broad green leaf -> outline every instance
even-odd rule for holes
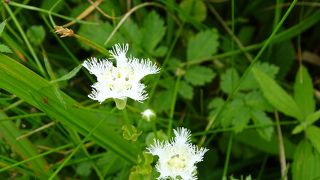
[[[307,128],[307,127],[315,122],[320,119],[320,110],[317,111],[309,115],[305,118],[305,121],[304,121],[300,124],[296,126],[292,132],[294,134],[295,134],[299,133]]]
[[[258,126],[269,126],[267,127],[261,127],[256,129],[258,133],[259,133],[261,137],[268,141],[270,141],[272,136],[274,133],[274,129],[272,125],[273,123],[271,119],[267,116],[265,112],[258,110],[252,110],[251,113],[254,124]]]
[[[257,68],[253,68],[252,70],[254,74],[255,79],[257,80],[262,91],[267,100],[278,110],[283,113],[287,115],[295,118],[301,121],[303,117],[301,110],[300,110],[295,102],[291,96],[286,92],[272,79],[266,74],[258,69]]]
[[[237,98],[235,99],[226,105],[225,110],[224,108],[221,114],[221,117],[220,122],[221,126],[225,128],[230,126],[231,124],[232,126],[233,121],[236,121],[237,115],[239,112],[239,107],[243,107],[244,105],[244,101],[241,99]]]
[[[186,71],[185,78],[186,80],[195,86],[200,85],[204,85],[204,84],[212,81],[216,74],[213,71],[213,70],[207,67],[201,66],[195,66],[190,68]]]
[[[12,53],[12,51],[8,46],[4,44],[0,44],[0,52],[5,53]]]
[[[223,92],[227,94],[230,94],[237,85],[238,82],[240,78],[239,77],[238,72],[233,68],[229,68],[225,73],[221,75],[220,87]]]
[[[164,36],[166,31],[166,27],[164,26],[164,22],[160,17],[155,11],[151,11],[144,19],[143,24],[143,26],[141,30],[143,36],[142,39],[142,47],[148,52],[152,54],[155,50],[157,45],[160,43]]]
[[[135,162],[139,151],[135,144],[129,143],[125,140],[115,131],[118,127],[108,122],[109,117],[113,115],[109,113],[80,107],[79,103],[61,91],[60,92],[66,104],[63,106],[57,98],[55,93],[55,89],[50,82],[42,78],[30,70],[20,64],[14,60],[3,55],[0,55],[0,88],[1,88],[11,93],[44,112],[49,116],[72,128],[85,135],[92,130],[99,121],[103,119],[102,123],[90,137],[91,140],[105,148],[113,152],[129,162]],[[130,152],[126,150],[130,148]]]
[[[80,64],[68,73],[59,78],[55,80],[51,81],[51,83],[55,82],[64,81],[68,80],[74,77],[79,71],[82,67],[82,64]]]
[[[210,29],[212,30],[207,30],[200,32],[193,37],[191,37],[188,43],[187,52],[187,60],[190,61],[199,61],[210,57],[217,52],[217,49],[219,45],[218,39],[219,35],[217,30],[215,29]]]
[[[297,75],[296,76],[294,87],[294,99],[297,104],[305,116],[306,116],[314,112],[315,110],[315,101],[313,95],[313,87],[311,78],[306,68],[302,66],[301,66],[298,71]]]
[[[193,87],[191,86],[186,82],[182,80],[181,80],[179,85],[179,89],[178,91],[180,95],[186,99],[191,100],[193,97]]]
[[[46,33],[43,27],[44,26],[39,25],[39,26],[34,25],[30,27],[27,31],[27,36],[29,40],[33,45],[37,46],[41,45],[41,44],[44,40]]]
[[[206,6],[204,2],[201,0],[184,0],[180,3],[180,7],[184,13],[194,20],[201,22],[205,20],[207,12]],[[186,15],[180,14],[179,14],[182,20],[186,21],[187,20],[183,17]]]
[[[302,140],[299,144],[296,150],[292,167],[292,176],[293,180],[315,180],[319,178],[320,176],[320,170],[319,172],[320,166],[320,155],[318,151],[314,150],[314,149],[310,143],[306,140]]]
[[[313,146],[318,152],[319,154],[320,152],[320,128],[315,126],[309,126],[306,130],[306,135],[309,140],[310,140]]]
[[[2,23],[1,21],[0,28],[0,37],[1,37],[6,24],[6,20],[5,19]]]
[[[18,140],[15,139],[23,134],[17,128],[12,121],[2,121],[3,118],[7,118],[6,114],[4,112],[0,111],[0,135],[1,139],[3,139],[11,146],[11,150],[19,155],[22,159],[26,159],[39,155],[39,154],[35,145],[30,142],[27,138],[26,138]],[[43,157],[39,157],[39,158],[33,160],[29,162],[29,168],[32,169],[36,176],[46,179],[48,178],[50,174],[46,168],[48,165],[44,158]]]

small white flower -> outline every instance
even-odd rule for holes
[[[143,119],[144,119],[149,122],[153,119],[155,118],[156,114],[151,109],[147,109],[141,113]]]
[[[127,97],[140,102],[147,98],[147,94],[145,90],[144,91],[145,85],[139,82],[145,76],[158,73],[160,69],[153,63],[148,59],[144,59],[140,60],[133,57],[127,58],[126,55],[129,45],[127,44],[117,44],[113,46],[113,50],[109,51],[116,60],[116,66],[113,65],[112,62],[107,59],[103,59],[99,60],[94,57],[83,62],[83,66],[88,69],[90,73],[95,75],[97,79],[96,83],[92,85],[93,90],[89,96],[91,99],[99,101],[101,103],[109,98],[114,98],[119,109],[123,109],[126,104]]]
[[[203,160],[203,155],[209,150],[205,148],[199,148],[196,146],[191,144],[191,138],[190,140],[191,133],[189,129],[183,128],[179,128],[176,130],[174,130],[175,138],[167,142],[162,142],[155,140],[154,144],[147,148],[150,153],[159,157],[159,160],[156,166],[157,171],[161,173],[158,179],[165,179],[170,178],[175,179],[192,180],[197,179],[196,174],[196,168],[195,164]]]

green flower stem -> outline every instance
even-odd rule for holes
[[[171,136],[172,130],[173,119],[175,106],[178,92],[180,82],[181,78],[181,76],[178,76],[175,84],[175,87],[172,100],[170,111],[169,118],[168,129],[167,133],[169,138]]]
[[[228,165],[229,165],[231,151],[232,147],[233,133],[234,132],[231,132],[228,143],[227,152],[225,161],[225,165],[224,166],[222,179],[227,178]]]

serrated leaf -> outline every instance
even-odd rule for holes
[[[185,75],[185,79],[192,84],[196,86],[199,85],[203,85],[208,82],[211,82],[216,75],[213,71],[212,69],[206,67],[200,66],[196,66],[192,67],[187,70]]]
[[[217,30],[215,29],[210,29],[212,30],[208,30],[200,32],[189,40],[187,50],[187,60],[190,61],[198,61],[203,59],[208,58],[217,52],[217,49],[219,45],[218,39],[219,35]]]
[[[182,80],[181,82],[180,80],[179,89],[178,91],[180,95],[186,99],[191,100],[193,97],[193,90],[192,86],[191,86],[186,82]]]
[[[39,25],[39,26],[34,25],[30,27],[27,31],[27,36],[29,40],[33,45],[37,46],[41,45],[41,44],[44,40],[46,34],[44,29],[43,26]]]
[[[292,174],[293,180],[314,180],[319,178],[320,176],[320,170],[319,172],[320,166],[320,155],[317,150],[316,152],[310,143],[306,140],[302,140],[299,144],[296,150],[292,167]]]
[[[201,22],[204,20],[205,20],[207,12],[206,6],[202,0],[183,0],[179,5],[181,9],[182,9],[184,14],[181,14],[181,13],[179,14],[181,19],[182,19],[185,21],[189,18],[191,18],[194,20]],[[188,18],[185,18],[185,17],[184,13],[185,14],[188,15]]]
[[[237,133],[241,132],[246,126],[247,125],[249,121],[251,116],[250,111],[250,109],[246,106],[240,106],[239,108],[238,106],[237,114],[234,116],[232,124],[233,124],[234,128],[234,132]]]
[[[287,115],[295,118],[301,121],[303,117],[302,113],[295,102],[292,97],[279,86],[276,82],[263,72],[258,69],[254,68],[252,70],[254,74],[256,80],[257,80],[262,91],[267,100],[278,110]]]
[[[246,105],[250,107],[250,108],[257,109],[263,111],[272,111],[273,109],[272,105],[270,104],[262,94],[260,91],[252,91],[245,95],[245,101]]]
[[[320,128],[319,128],[315,126],[309,126],[306,130],[306,136],[310,141],[315,149],[320,153]]]
[[[220,87],[223,92],[229,94],[231,93],[236,86],[238,81],[239,81],[239,77],[238,72],[233,68],[229,68],[225,73],[221,75]]]
[[[235,99],[226,105],[225,110],[224,108],[221,114],[221,117],[220,122],[221,126],[225,128],[229,126],[233,123],[234,118],[236,118],[238,113],[239,113],[238,108],[244,106],[244,103],[242,99],[237,98]]]
[[[7,45],[1,44],[0,45],[0,52],[5,53],[12,53],[12,51]]]
[[[140,45],[142,41],[142,35],[140,30],[138,26],[133,20],[129,18],[129,19],[126,20],[122,26],[121,25],[120,31],[127,39],[131,40],[132,43],[135,43]]]
[[[157,45],[160,43],[163,38],[165,34],[166,29],[164,25],[164,22],[160,17],[155,11],[152,11],[146,16],[143,23],[143,27],[141,30],[143,35],[142,40],[142,47],[150,53],[153,54],[154,51]]]
[[[297,104],[305,116],[306,116],[314,112],[315,110],[315,101],[313,95],[313,87],[311,78],[306,68],[302,66],[301,66],[298,71],[297,75],[296,76],[294,87],[294,99]]]
[[[80,64],[68,73],[59,78],[55,80],[51,81],[51,83],[55,82],[64,81],[68,80],[74,77],[79,71],[82,67],[82,64]]]
[[[261,137],[268,141],[270,140],[274,132],[274,129],[272,125],[273,123],[271,119],[267,116],[265,112],[257,110],[252,110],[251,113],[251,115],[255,125],[259,126],[263,126],[266,125],[266,126],[270,125],[269,127],[265,127],[257,128],[257,132],[259,133]]]
[[[0,37],[1,37],[6,24],[6,20],[5,19],[2,23],[1,21],[0,28]]]

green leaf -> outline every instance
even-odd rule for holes
[[[192,19],[200,22],[204,21],[206,17],[207,11],[205,3],[201,0],[183,0],[180,4],[180,8],[183,10],[184,14],[179,13],[181,19],[185,21],[188,19],[184,18],[185,14],[189,16],[188,17],[192,18]]]
[[[68,80],[74,77],[79,71],[82,67],[82,64],[80,64],[68,73],[59,78],[55,80],[51,81],[51,83],[55,82],[64,81]]]
[[[143,26],[141,30],[142,34],[143,34],[142,41],[142,47],[150,53],[153,54],[157,45],[160,43],[164,36],[166,31],[166,27],[164,26],[164,22],[160,17],[155,11],[151,11],[144,19]]]
[[[179,89],[178,91],[180,95],[186,99],[191,100],[193,97],[193,87],[191,86],[186,82],[182,80],[181,80],[179,85]]]
[[[250,108],[259,110],[264,111],[272,111],[273,109],[272,105],[270,104],[262,94],[262,92],[258,91],[252,91],[248,93],[247,93],[244,98],[245,98],[245,104],[250,107]]]
[[[258,61],[258,63],[254,65],[254,69],[255,68],[266,74],[271,78],[274,79],[276,75],[278,72],[279,68],[276,66],[266,63],[259,63]],[[258,89],[259,87],[259,85],[255,79],[253,72],[254,71],[251,71],[241,84],[240,87],[241,90],[245,90],[245,91],[254,89]]]
[[[261,137],[268,141],[270,141],[272,136],[274,132],[273,123],[271,119],[267,116],[265,112],[258,110],[252,110],[251,112],[252,118],[254,122],[255,125],[259,126],[263,126],[265,125],[269,127],[265,127],[257,128],[257,130],[258,132]]]
[[[208,30],[200,32],[189,40],[187,50],[187,60],[190,61],[199,61],[210,57],[217,52],[217,49],[219,45],[218,38],[219,37],[218,32],[216,29],[210,29],[212,30]]]
[[[4,29],[6,25],[6,20],[5,19],[2,23],[1,21],[0,28],[0,37],[1,37]]]
[[[315,126],[311,126],[306,129],[306,136],[311,142],[313,146],[318,152],[319,154],[320,152],[320,128],[319,128]]]
[[[131,40],[132,43],[135,43],[141,45],[142,39],[142,34],[138,26],[132,19],[128,18],[124,23],[119,30],[127,39]]]
[[[229,68],[225,73],[221,75],[220,87],[223,92],[227,94],[230,94],[237,85],[237,83],[239,80],[240,79],[238,73],[235,68]]]
[[[186,71],[185,78],[186,80],[192,84],[196,86],[199,85],[203,85],[206,83],[211,82],[216,75],[213,71],[212,69],[206,67],[200,66],[195,66],[190,68]]]
[[[0,45],[0,52],[5,53],[12,53],[12,51],[7,45],[1,44]]]
[[[251,109],[246,106],[242,106],[238,107],[236,115],[234,116],[232,124],[233,124],[234,128],[234,132],[237,133],[241,132],[247,125],[251,117],[250,110]]]
[[[309,115],[305,118],[305,121],[304,121],[300,124],[296,126],[292,132],[292,134],[296,134],[299,133],[307,128],[307,127],[315,122],[320,119],[320,110],[317,111]]]
[[[292,97],[279,86],[276,82],[263,72],[256,68],[253,68],[252,70],[254,74],[255,79],[257,80],[262,91],[267,100],[278,110],[283,113],[287,115],[295,118],[301,121],[303,117],[301,110],[300,110],[295,102]]]
[[[79,29],[77,33],[82,36],[99,45],[103,47],[104,47],[104,44],[108,37],[108,35],[110,35],[114,28],[107,22],[97,25],[85,24],[81,24]],[[109,43],[108,41],[107,47],[109,47],[114,44],[118,43],[122,43],[126,42],[124,38],[122,37],[120,33],[116,33],[111,39]],[[84,41],[78,40],[82,48],[84,48],[85,50],[89,50],[91,49],[91,45]]]
[[[44,29],[43,26],[39,25],[39,26],[34,25],[29,28],[28,28],[27,32],[27,36],[29,40],[33,45],[37,46],[41,45],[44,40],[46,34]]]
[[[319,152],[314,150],[311,144],[306,140],[302,140],[299,144],[296,150],[292,167],[292,174],[293,180],[314,180],[319,178],[320,176],[320,170],[319,172],[320,166],[320,156]]]
[[[297,75],[296,76],[294,87],[294,99],[297,104],[305,116],[306,116],[314,112],[315,110],[315,101],[313,95],[313,87],[311,78],[306,68],[302,66],[301,66],[298,71]]]
[[[105,119],[99,127],[94,131],[90,137],[91,140],[105,148],[113,152],[129,162],[134,163],[139,151],[135,144],[129,143],[120,136],[116,130],[120,128],[107,121],[113,115],[107,112],[84,108],[81,107],[78,102],[59,90],[59,91],[65,102],[65,106],[60,103],[56,96],[55,87],[49,82],[11,58],[0,54],[0,88],[1,88],[15,95],[36,108],[44,112],[53,119],[60,121],[64,125],[68,126],[86,136],[95,126],[95,124],[103,119]],[[130,151],[125,150],[130,148]]]

